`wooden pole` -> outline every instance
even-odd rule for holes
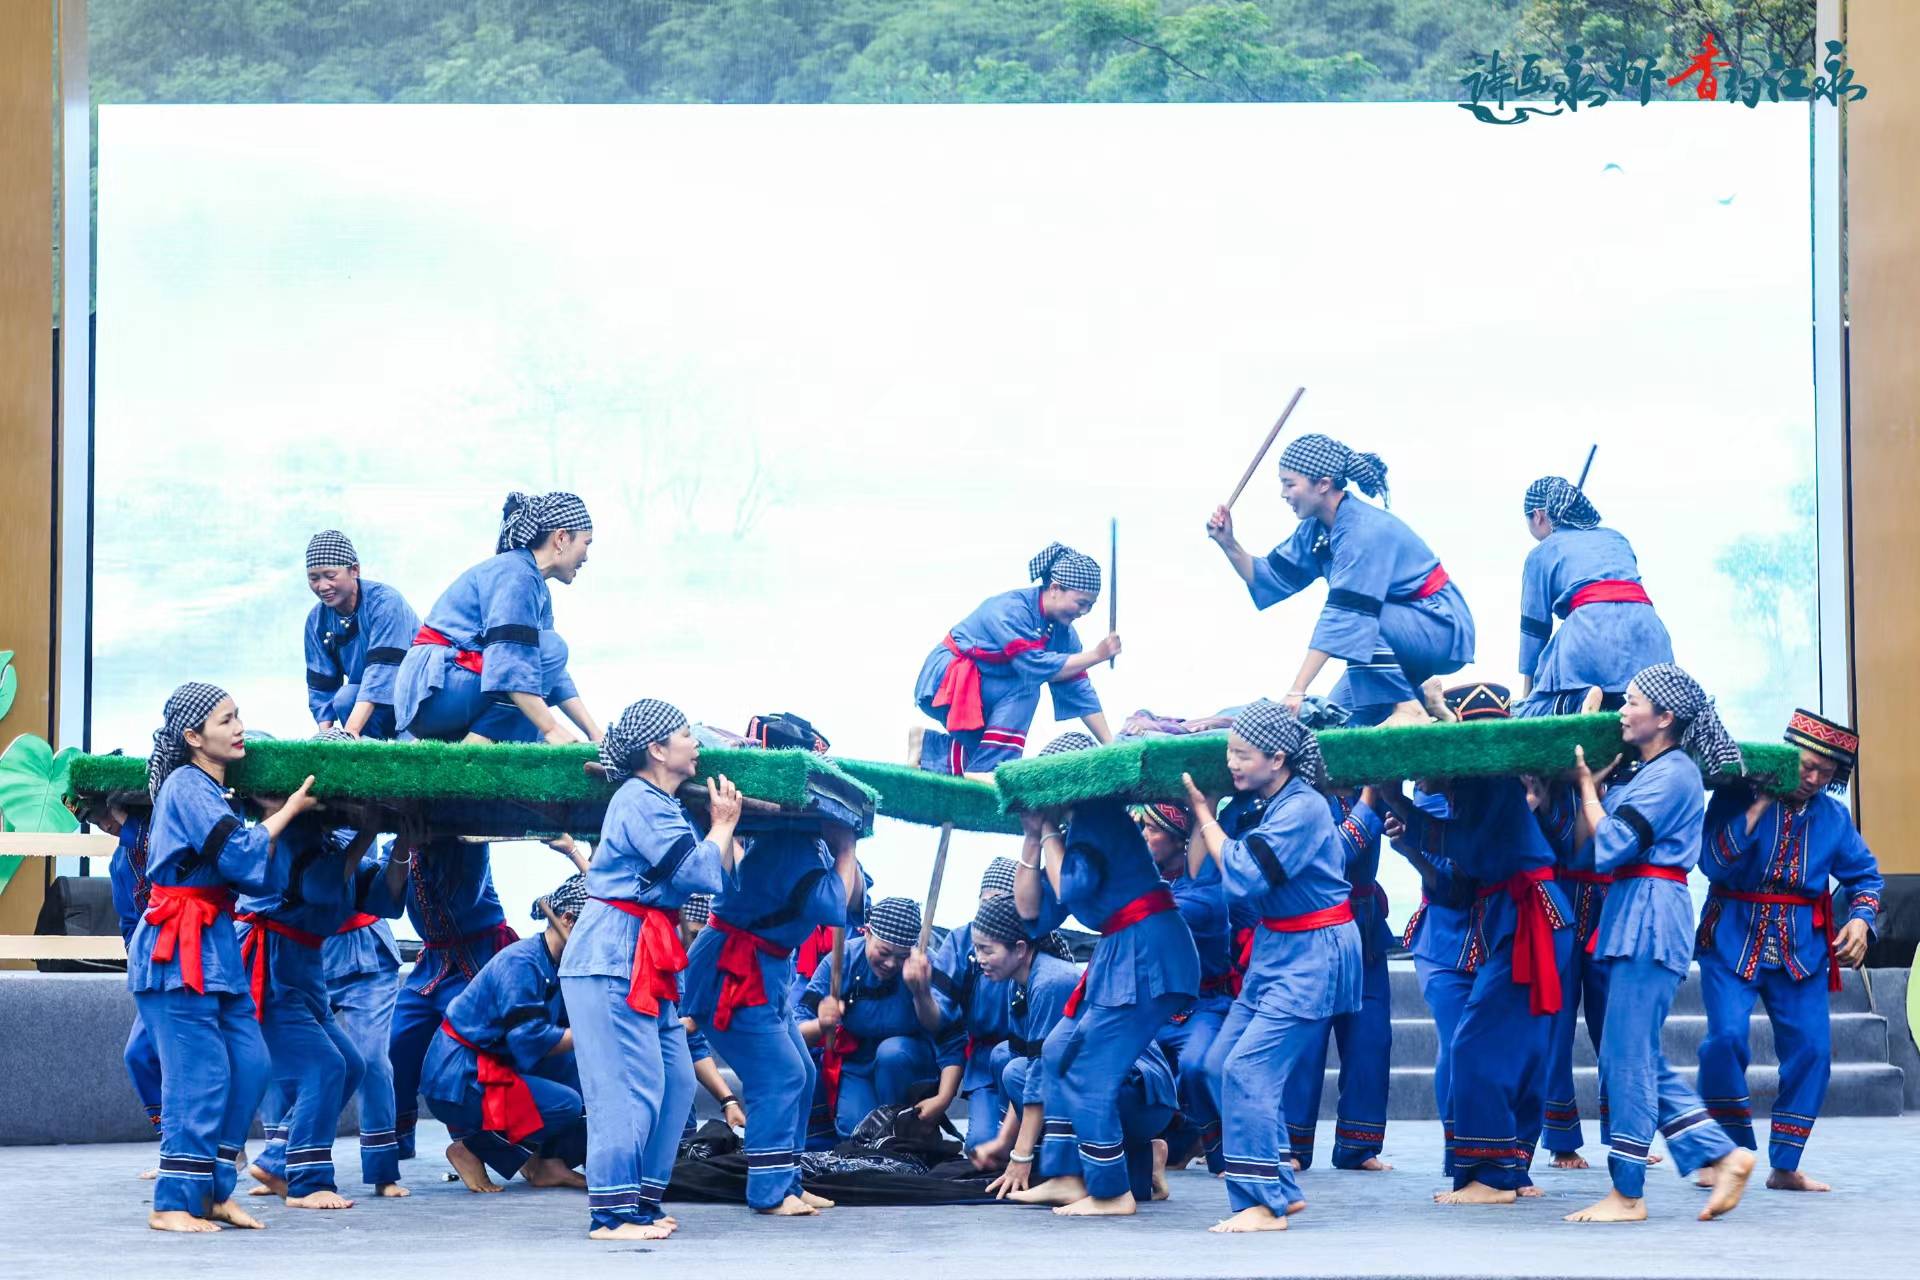
[[[844,946],[846,935],[846,928],[842,926],[831,929],[831,950],[829,959],[830,971],[830,997],[837,1001],[842,999],[844,972]]]
[[[1225,505],[1230,510],[1252,477],[1283,428],[1288,418],[1304,392],[1303,386],[1297,389],[1249,464]]]
[[[941,825],[940,837],[932,872],[928,896],[919,936],[919,950],[925,954],[929,944],[933,922],[944,876],[953,824],[949,822]]]
[[[1118,583],[1117,562],[1117,517],[1110,517],[1110,551],[1108,592],[1109,596],[1109,634],[1117,633],[1117,587]],[[1117,663],[1117,657],[1111,657],[1108,664],[1111,670]]]
[[[1577,491],[1583,491],[1585,482],[1587,478],[1597,450],[1597,443],[1591,445],[1579,478],[1575,486]]]

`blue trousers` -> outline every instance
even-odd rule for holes
[[[1282,1109],[1290,1088],[1290,1076],[1318,1045],[1323,1053],[1330,1020],[1263,1013],[1243,999],[1235,1001],[1207,1056],[1205,1067],[1216,1114],[1222,1118],[1222,1161],[1230,1206],[1235,1212],[1261,1204],[1278,1216],[1284,1216],[1289,1205],[1303,1198],[1290,1166]]]
[[[448,662],[443,685],[420,703],[404,731],[416,738],[459,741],[472,732],[495,742],[541,742],[541,733],[513,701],[482,691],[482,676]],[[566,671],[568,647],[557,633],[546,629],[540,633],[540,654],[544,684],[550,691]]]
[[[456,969],[442,978],[431,994],[424,994],[401,987],[392,1006],[388,1054],[393,1084],[397,1160],[413,1159],[415,1152],[415,1129],[418,1117],[420,1083],[425,1055],[451,1002],[471,981]]]
[[[134,1090],[156,1134],[160,1132],[162,1111],[162,1076],[157,1049],[144,1020],[136,1010],[123,1053],[123,1061]]]
[[[1549,1063],[1543,1137],[1544,1146],[1556,1153],[1577,1153],[1584,1140],[1573,1075],[1574,1037],[1582,1009],[1589,1039],[1597,1055],[1603,1032],[1606,1004],[1606,969],[1587,954],[1577,940],[1562,968],[1562,1008],[1554,1020]],[[1600,1143],[1607,1146],[1609,1140],[1606,1108],[1603,1101],[1600,1114]]]
[[[270,1065],[250,994],[194,991],[179,989],[134,993],[141,1017],[152,1032],[162,1071],[161,1159],[153,1196],[155,1211],[182,1211],[204,1218],[214,1205],[232,1198],[236,1180],[235,1159],[239,1156],[266,1087]]]
[[[1710,1113],[1733,1141],[1751,1150],[1757,1145],[1745,1075],[1750,1059],[1750,1018],[1756,998],[1764,1000],[1780,1062],[1780,1089],[1772,1109],[1768,1159],[1774,1169],[1795,1171],[1822,1104],[1831,1076],[1831,1034],[1826,967],[1796,982],[1782,967],[1758,968],[1752,980],[1744,980],[1713,953],[1699,959],[1709,1031],[1699,1050],[1699,1090]]]
[[[289,1198],[337,1188],[331,1153],[345,1099],[359,1086],[364,1066],[352,1041],[324,1006],[283,992],[270,992],[260,1029],[271,1060],[271,1100],[262,1118],[269,1142],[254,1162],[263,1171],[286,1178]]]
[[[1474,983],[1474,974],[1415,957],[1415,969],[1424,997],[1435,1020],[1437,1044],[1434,1084],[1437,1108],[1443,1123],[1443,1168],[1448,1177],[1453,1175],[1454,1098],[1453,1087],[1453,1044],[1456,1032]]]
[[[1117,1090],[1116,1101],[1120,1124],[1125,1187],[1140,1203],[1150,1202],[1152,1194],[1152,1140],[1163,1132],[1175,1113],[1165,1105],[1148,1105],[1142,1078],[1130,1068]],[[1036,1180],[1067,1176],[1085,1177],[1085,1168],[1080,1151],[1071,1133],[1059,1138],[1049,1133],[1036,1153]],[[1029,1074],[1035,1067],[1033,1058],[1013,1057],[1010,1050],[1001,1064],[1000,1089],[1005,1096],[1018,1099],[1028,1087]]]
[[[510,1179],[534,1156],[559,1159],[573,1169],[586,1161],[586,1135],[581,1094],[574,1085],[572,1068],[548,1074],[523,1071],[522,1076],[542,1117],[542,1128],[514,1143],[503,1134],[485,1129],[482,1111],[483,1091],[475,1077],[459,1099],[426,1098],[432,1113],[446,1124],[451,1135],[504,1179]]]
[[[1682,976],[1648,958],[1608,958],[1608,1005],[1599,1056],[1600,1079],[1611,1108],[1611,1148],[1607,1165],[1616,1191],[1629,1199],[1643,1196],[1648,1155],[1656,1123],[1677,1171],[1683,1178],[1702,1166],[1716,1162],[1735,1148],[1725,1131],[1711,1118],[1696,1092],[1678,1077],[1664,1057],[1660,1033]]]
[[[1329,1023],[1332,1038],[1339,1048],[1338,1103],[1332,1159],[1335,1168],[1356,1169],[1380,1154],[1384,1141],[1391,1065],[1392,1023],[1390,978],[1385,953],[1368,960],[1364,972],[1363,1006],[1357,1012],[1335,1015]],[[1303,1170],[1311,1167],[1327,1057],[1327,1038],[1318,1040],[1290,1073],[1288,1093],[1283,1103],[1291,1154]]]
[[[837,1106],[833,1119],[833,1131],[840,1141],[850,1137],[861,1121],[876,1107],[905,1105],[917,1087],[936,1083],[939,1073],[932,1046],[923,1035],[885,1037],[875,1047],[871,1057],[843,1063]],[[824,1084],[815,1086],[824,1107]]]
[[[1511,942],[1487,955],[1479,965],[1453,1037],[1450,1067],[1453,1108],[1452,1176],[1456,1190],[1474,1181],[1499,1190],[1518,1190],[1532,1184],[1527,1171],[1542,1128],[1543,1098],[1553,1016],[1531,1014],[1529,989],[1513,981]],[[1561,929],[1554,932],[1556,962],[1564,968],[1571,945],[1571,930]]]
[[[1072,1172],[1070,1152],[1077,1151],[1079,1171],[1092,1198],[1116,1198],[1132,1189],[1119,1096],[1138,1056],[1147,1049],[1161,1028],[1191,997],[1170,993],[1130,1006],[1106,1006],[1085,1002],[1075,1016],[1060,1019],[1045,1039],[1042,1055],[1043,1081],[1044,1147],[1050,1150],[1048,1168]],[[1171,1109],[1163,1109],[1162,1128],[1171,1115]]]
[[[331,980],[327,989],[336,1024],[344,1031],[362,1060],[364,1070],[358,1088],[361,1172],[364,1183],[374,1187],[399,1181],[399,1148],[396,1130],[394,1077],[389,1057],[389,1043],[400,977],[395,969]]]
[[[738,1076],[746,1114],[745,1151],[748,1163],[746,1195],[748,1207],[758,1210],[778,1206],[788,1195],[799,1196],[802,1190],[798,1153],[806,1147],[807,1120],[815,1083],[815,1067],[796,1023],[780,1007],[765,1005],[736,1009],[725,1031],[704,1023],[701,1031]]]
[[[1197,1007],[1184,1021],[1165,1023],[1154,1037],[1174,1070],[1180,1108],[1165,1134],[1170,1156],[1176,1159],[1200,1146],[1211,1172],[1219,1173],[1221,1128],[1215,1123],[1203,1125],[1202,1118],[1215,1114],[1207,1095],[1208,1085],[1203,1063],[1226,1018],[1226,1009],[1218,1007]]]
[[[638,1013],[626,1003],[630,979],[595,975],[561,977],[562,990],[575,1039],[575,1055],[587,1117],[586,1171],[591,1228],[650,1223],[665,1215],[659,1204],[670,1178],[685,1120],[693,1105],[695,1082],[686,1034],[673,1002],[662,1002],[657,1018]]]

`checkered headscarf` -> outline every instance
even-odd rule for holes
[[[310,570],[324,566],[357,566],[359,562],[356,551],[347,535],[337,530],[328,529],[317,533],[311,537],[306,550],[306,568]]]
[[[921,912],[918,903],[912,899],[903,897],[889,897],[881,900],[870,908],[866,923],[867,933],[892,945],[910,949],[918,945],[921,925]]]
[[[1013,859],[1002,856],[993,858],[984,872],[980,885],[980,891],[983,898],[988,894],[1011,895],[1014,891],[1017,863]]]
[[[1796,709],[1784,735],[1785,741],[1799,748],[1810,750],[1831,760],[1837,767],[1828,789],[1831,793],[1844,793],[1858,759],[1860,744],[1859,736],[1852,729],[1802,709]]]
[[[189,682],[175,689],[163,707],[163,725],[154,731],[153,744],[148,763],[148,789],[151,797],[157,800],[162,784],[171,773],[190,759],[190,750],[182,737],[186,731],[200,729],[217,706],[229,696],[225,690],[208,683]]]
[[[577,919],[588,897],[585,875],[576,873],[565,881],[550,894],[537,898],[533,903],[531,918],[537,921],[545,920],[544,906],[549,908],[556,917],[569,917]]]
[[[1011,896],[983,900],[977,910],[973,925],[973,936],[977,939],[985,937],[1007,945],[1021,941],[1033,942]]]
[[[317,730],[311,740],[318,742],[358,741],[356,736],[337,725],[323,729]],[[250,739],[253,735],[250,730],[247,735]]]
[[[1643,693],[1656,709],[1672,713],[1680,732],[1678,745],[1692,757],[1707,777],[1730,772],[1743,776],[1747,771],[1738,745],[1721,723],[1713,702],[1695,679],[1675,664],[1665,663],[1644,668],[1632,678],[1631,684]]]
[[[1529,515],[1536,510],[1544,510],[1551,524],[1557,527],[1568,527],[1581,530],[1595,528],[1600,522],[1601,516],[1581,491],[1561,477],[1547,476],[1536,480],[1528,487],[1525,497],[1525,514]]]
[[[500,552],[533,547],[546,533],[556,530],[586,530],[592,528],[592,521],[584,502],[574,494],[556,491],[534,496],[514,490],[504,501],[496,551]]]
[[[1296,471],[1312,480],[1324,476],[1332,480],[1336,488],[1343,488],[1350,480],[1366,495],[1380,497],[1390,505],[1386,465],[1377,454],[1356,451],[1324,434],[1307,434],[1294,439],[1284,450],[1279,462],[1280,469]]]
[[[696,923],[704,925],[711,919],[713,895],[705,894],[693,894],[688,896],[680,910],[681,923]]]
[[[612,773],[622,778],[635,772],[643,761],[646,748],[667,739],[689,723],[684,713],[670,703],[655,699],[642,699],[628,706],[606,731],[599,749],[599,762]]]
[[[1265,698],[1260,698],[1243,709],[1232,725],[1232,731],[1258,750],[1270,755],[1285,752],[1287,766],[1317,789],[1323,788],[1328,780],[1317,737],[1282,705]]]
[[[1054,738],[1037,754],[1042,757],[1068,752],[1091,749],[1099,744],[1089,735],[1079,731],[1070,731]]]
[[[1057,541],[1050,544],[1029,561],[1029,575],[1032,580],[1098,596],[1101,589],[1101,570],[1097,561]]]
[[[1191,834],[1192,816],[1185,806],[1166,803],[1133,806],[1133,813],[1144,821],[1177,838],[1184,839]]]

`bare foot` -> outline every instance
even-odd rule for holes
[[[1529,1184],[1518,1189],[1516,1193],[1518,1198],[1540,1198],[1544,1194],[1537,1185]]]
[[[140,1180],[152,1181],[157,1179],[158,1169],[149,1169],[141,1172],[138,1176]]]
[[[1168,1146],[1163,1139],[1153,1139],[1151,1145],[1152,1160],[1151,1197],[1155,1202],[1170,1199],[1170,1190],[1166,1177]]]
[[[310,1193],[304,1196],[288,1198],[284,1203],[290,1208],[322,1210],[342,1210],[352,1208],[355,1202],[344,1197],[333,1190],[323,1190]]]
[[[1447,1205],[1501,1205],[1514,1203],[1516,1196],[1516,1191],[1492,1188],[1476,1180],[1457,1190],[1435,1193],[1433,1198],[1436,1203]]]
[[[1300,1172],[1302,1168],[1302,1162],[1296,1157],[1289,1156],[1289,1167],[1294,1172]]]
[[[286,1196],[288,1192],[288,1184],[285,1178],[266,1172],[258,1164],[247,1166],[246,1173],[260,1185],[252,1190],[249,1194],[262,1195]]]
[[[923,746],[925,731],[924,727],[914,727],[909,729],[907,762],[910,766],[917,768],[921,767]]]
[[[1118,1197],[1101,1199],[1088,1196],[1067,1205],[1055,1207],[1053,1213],[1062,1216],[1128,1216],[1137,1213],[1136,1201],[1130,1191]]]
[[[212,1220],[245,1229],[258,1230],[265,1229],[265,1224],[242,1209],[235,1200],[229,1199],[211,1206],[208,1217]]]
[[[660,1240],[672,1235],[672,1229],[658,1223],[648,1224],[626,1222],[617,1227],[597,1227],[589,1231],[589,1238],[596,1240]]]
[[[1381,722],[1381,727],[1390,727],[1406,725],[1418,725],[1432,723],[1438,720],[1418,701],[1407,701],[1396,704],[1395,708],[1386,719]]]
[[[1716,1183],[1710,1199],[1699,1215],[1699,1220],[1708,1221],[1731,1212],[1740,1202],[1755,1162],[1755,1155],[1743,1149],[1737,1148],[1715,1164]]]
[[[547,1157],[537,1157],[527,1161],[520,1171],[522,1177],[530,1186],[539,1187],[586,1189],[587,1183],[584,1175],[572,1169],[559,1159]]]
[[[183,1211],[153,1211],[149,1218],[149,1228],[159,1231],[189,1233],[219,1232],[220,1227],[215,1223]]]
[[[1380,1172],[1391,1171],[1394,1167],[1377,1157],[1370,1158],[1361,1164],[1355,1167],[1355,1171]]]
[[[376,1197],[385,1198],[402,1198],[410,1195],[410,1189],[399,1183],[382,1183],[376,1185],[375,1192]]]
[[[1584,715],[1597,713],[1601,710],[1604,698],[1604,691],[1598,687],[1590,687],[1582,700],[1581,711]]]
[[[1307,1206],[1306,1200],[1297,1200],[1289,1203],[1286,1210],[1287,1216],[1293,1216],[1305,1210]]]
[[[1649,1166],[1656,1166],[1664,1162],[1664,1156],[1658,1153],[1650,1153],[1648,1156],[1648,1162]]]
[[[1716,1184],[1716,1175],[1714,1166],[1703,1166],[1697,1170],[1693,1178],[1694,1185],[1700,1188],[1711,1190]]]
[[[820,1211],[799,1197],[788,1194],[779,1205],[770,1208],[758,1210],[761,1214],[769,1216],[815,1216]]]
[[[1610,1190],[1606,1197],[1587,1208],[1565,1216],[1564,1221],[1607,1223],[1632,1222],[1644,1221],[1647,1217],[1644,1198],[1628,1199],[1615,1190]]]
[[[1284,1216],[1278,1216],[1263,1205],[1256,1205],[1242,1210],[1226,1220],[1219,1221],[1208,1230],[1213,1233],[1240,1233],[1262,1231],[1278,1231],[1287,1229],[1288,1224]]]
[[[805,1203],[815,1209],[827,1209],[836,1207],[837,1202],[831,1199],[819,1196],[803,1190],[800,1197]]]
[[[1577,1152],[1557,1152],[1552,1155],[1550,1162],[1550,1168],[1564,1170],[1583,1170],[1591,1167],[1588,1161]]]
[[[1018,1203],[1064,1206],[1089,1197],[1083,1179],[1075,1176],[1065,1176],[1050,1179],[1011,1194],[1006,1198]]]
[[[1831,1185],[1809,1178],[1797,1170],[1773,1169],[1770,1174],[1765,1185],[1768,1189],[1809,1192],[1831,1192]]]
[[[1446,704],[1444,693],[1444,683],[1441,677],[1436,676],[1430,678],[1421,685],[1420,692],[1421,696],[1420,703],[1428,714],[1435,720],[1443,722],[1451,722],[1457,720],[1457,716]]]
[[[455,1141],[446,1148],[446,1158],[455,1170],[464,1186],[472,1193],[499,1193],[503,1188],[492,1181],[483,1162],[466,1147],[463,1142]]]

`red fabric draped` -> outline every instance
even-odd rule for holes
[[[1428,598],[1436,594],[1450,583],[1450,577],[1442,564],[1437,564],[1413,594],[1412,599],[1417,600]]]
[[[679,935],[677,913],[627,900],[595,899],[641,921],[641,926],[636,941],[627,1004],[637,1012],[654,1018],[659,1015],[661,1002],[678,1000],[677,974],[687,966],[688,959]]]
[[[275,933],[313,949],[319,949],[325,941],[322,936],[291,927],[258,913],[249,912],[236,915],[236,921],[252,926],[241,946],[242,961],[249,974],[249,984],[255,1007],[254,1014],[256,1021],[264,1021],[265,994],[268,988],[268,972],[269,964],[267,933]]]
[[[450,638],[431,627],[423,624],[413,639],[413,644],[426,644],[453,649],[455,664],[475,674],[483,674],[483,656],[481,652],[459,649]]]
[[[947,708],[946,727],[950,732],[983,729],[986,724],[982,699],[979,664],[1006,665],[1022,654],[1046,647],[1045,639],[1015,639],[999,650],[976,647],[962,650],[950,633],[942,642],[953,656],[932,701],[934,708]]]
[[[348,917],[346,921],[336,930],[336,935],[344,935],[377,924],[382,917],[369,913],[361,912]]]
[[[1276,932],[1305,932],[1352,922],[1354,918],[1350,898],[1326,908],[1290,917],[1266,917],[1260,923],[1265,929]],[[1257,935],[1257,930],[1245,930],[1238,964],[1243,973],[1250,966]]]
[[[1505,891],[1515,904],[1517,917],[1512,956],[1512,974],[1514,983],[1528,987],[1530,1012],[1534,1017],[1558,1013],[1562,1004],[1561,981],[1554,944],[1554,928],[1546,886],[1555,879],[1555,869],[1549,865],[1522,871],[1497,884],[1479,890],[1479,897],[1486,898]]]
[[[1733,890],[1716,885],[1709,890],[1712,897],[1758,905],[1782,905],[1807,907],[1813,911],[1813,925],[1825,938],[1829,964],[1829,991],[1842,990],[1841,966],[1835,949],[1836,935],[1831,898],[1825,894],[1762,893]]]
[[[763,954],[780,960],[793,953],[788,949],[729,923],[716,915],[710,915],[709,924],[726,935],[717,962],[722,981],[713,1016],[713,1027],[721,1032],[729,1029],[734,1012],[742,1008],[767,1005],[768,998],[758,957]]]
[[[842,1025],[836,1024],[831,1034],[823,1038],[820,1063],[820,1072],[830,1122],[836,1114],[845,1059],[859,1049],[859,1041]]]
[[[516,1143],[541,1129],[544,1121],[528,1085],[505,1056],[479,1048],[464,1037],[447,1021],[443,1020],[439,1028],[458,1043],[476,1054],[477,1079],[482,1087],[482,1123],[486,1129],[504,1134],[508,1141]]]
[[[1622,602],[1652,604],[1641,583],[1622,580],[1601,580],[1579,588],[1572,596],[1568,607],[1569,613],[1591,603]]]
[[[177,950],[184,984],[196,993],[205,994],[201,944],[203,930],[233,908],[234,896],[230,890],[217,887],[191,887],[153,884],[145,918],[147,922],[161,927],[152,952],[152,960],[163,963],[173,961]]]

